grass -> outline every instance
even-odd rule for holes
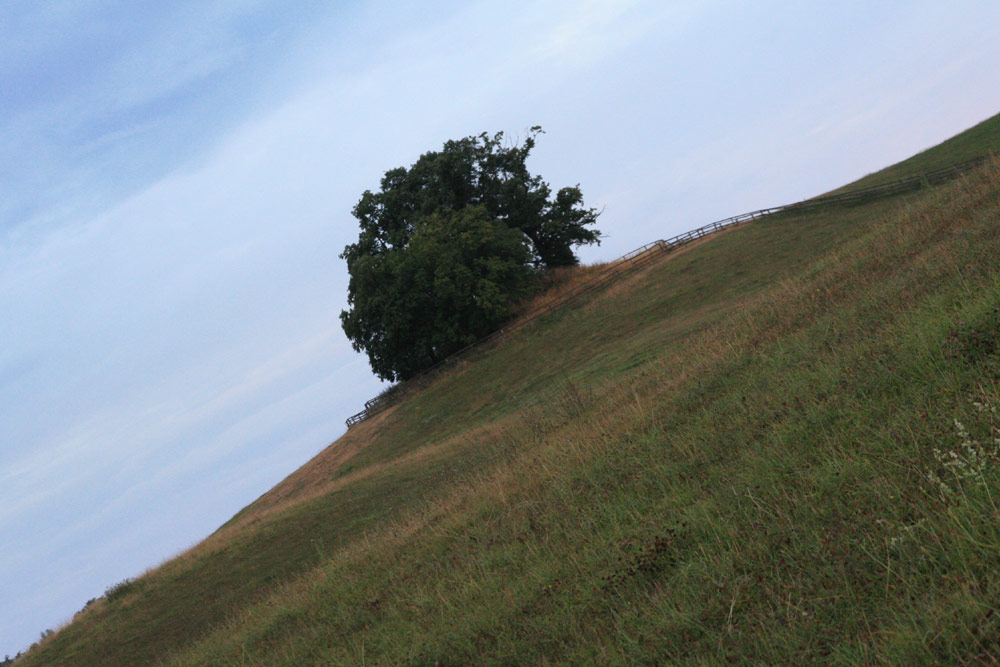
[[[993,445],[1000,423],[990,407],[1000,407],[1000,171],[993,165],[945,186],[862,206],[781,215],[731,231],[640,271],[606,291],[540,320],[354,429],[196,548],[131,583],[121,595],[93,606],[25,658],[23,665],[570,664],[788,662],[951,664],[1000,661],[1000,512],[1000,461]]]

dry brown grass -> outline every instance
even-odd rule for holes
[[[518,313],[511,324],[518,324],[534,316],[542,310],[564,298],[568,293],[602,273],[612,265],[608,263],[597,263],[597,264],[568,267],[559,267],[548,270],[543,279],[543,288],[540,293],[520,304],[517,309]]]
[[[368,478],[376,477],[388,471],[411,469],[426,465],[431,459],[440,459],[454,454],[455,450],[467,446],[470,441],[488,441],[497,437],[507,429],[514,418],[510,417],[430,444],[420,446],[392,460],[374,463],[339,476],[334,476],[340,466],[348,460],[349,456],[339,460],[333,457],[332,465],[328,469],[322,453],[309,463],[316,463],[307,472],[300,469],[297,483],[293,486],[280,484],[267,494],[270,502],[253,508],[252,512],[239,518],[239,522],[229,527],[233,531],[251,527],[264,521],[275,519],[283,512],[306,502],[319,498]],[[339,440],[323,452],[335,449],[340,452]],[[362,447],[355,447],[351,454],[357,453]]]
[[[572,267],[560,267],[548,270],[544,278],[544,287],[542,292],[521,304],[517,309],[519,314],[512,320],[511,325],[517,326],[533,318],[550,306],[558,304],[575,290],[606,273],[627,264],[628,260],[617,259],[612,261]],[[649,269],[682,255],[710,240],[731,232],[735,227],[727,227],[684,245],[658,257],[640,268],[638,273],[630,273],[623,277],[632,278],[636,275],[647,274]],[[620,279],[607,288],[606,294],[613,294],[628,290],[633,283],[623,283]]]

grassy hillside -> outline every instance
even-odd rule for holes
[[[721,234],[653,265],[588,300],[540,320],[349,433],[194,549],[93,606],[27,657],[24,665],[475,664],[840,661],[942,664],[1000,659],[1000,441],[1000,170],[995,164],[942,187],[860,206],[784,214]]]
[[[835,191],[835,193],[876,186],[929,172],[972,159],[984,154],[1000,152],[1000,113],[957,135],[938,145],[923,151],[901,162],[862,178]]]

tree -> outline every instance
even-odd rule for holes
[[[350,276],[348,299],[350,309],[341,313],[342,325],[355,350],[367,352],[374,372],[383,379],[404,380],[490,332],[511,316],[515,305],[537,282],[535,278],[543,268],[576,264],[573,246],[598,242],[600,234],[591,228],[599,213],[583,207],[579,187],[563,187],[552,199],[549,184],[528,172],[525,162],[541,129],[535,127],[521,145],[504,146],[503,133],[479,135],[446,142],[441,151],[425,153],[409,169],[399,168],[385,172],[379,192],[365,191],[353,211],[361,227],[358,242],[346,246],[340,258],[346,259]]]
[[[406,247],[361,257],[352,265],[349,298],[354,308],[341,313],[343,328],[357,350],[367,351],[373,371],[382,379],[402,381],[485,335],[510,316],[517,301],[524,297],[534,282],[535,272],[530,262],[531,256],[521,233],[488,219],[482,206],[434,213],[418,220]]]

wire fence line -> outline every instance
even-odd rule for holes
[[[348,428],[366,419],[399,400],[408,391],[423,385],[438,373],[462,360],[471,350],[484,348],[486,344],[500,339],[536,320],[549,314],[584,296],[594,292],[660,257],[694,241],[727,228],[758,220],[781,212],[810,210],[845,204],[860,203],[908,192],[943,183],[996,159],[992,153],[936,170],[882,185],[809,199],[791,204],[756,210],[716,221],[667,239],[654,241],[644,245],[610,262],[605,270],[563,294],[558,298],[448,356],[439,362],[366,402],[363,410],[345,420]]]

